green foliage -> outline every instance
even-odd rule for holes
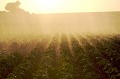
[[[67,40],[67,38],[64,34],[61,39],[60,48],[60,52],[59,50],[60,55],[58,55],[58,51],[56,51],[58,44],[58,39],[54,37],[50,44],[48,48],[46,48],[47,46],[47,41],[41,42],[39,42],[34,48],[28,49],[30,50],[32,49],[31,53],[27,53],[27,49],[25,49],[25,51],[22,50],[20,45],[16,43],[10,43],[13,45],[10,45],[10,54],[7,54],[3,51],[0,52],[0,79],[119,79],[120,77],[120,70],[119,65],[120,67],[119,61],[120,63],[120,57],[119,46],[120,38],[116,37],[101,37],[96,39],[96,36],[94,36],[94,39],[92,36],[88,36],[87,39],[83,37],[78,37],[81,39],[75,39],[74,36],[72,36],[70,37],[71,47],[72,51],[70,50],[69,43]],[[27,55],[28,56],[23,56],[26,54],[24,54],[26,51]],[[81,41],[81,45],[80,43]]]

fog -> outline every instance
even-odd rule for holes
[[[120,12],[91,12],[73,13],[63,13],[45,14],[31,14],[28,12],[24,10],[19,8],[20,2],[19,4],[19,1],[14,3],[9,3],[5,6],[6,10],[7,11],[0,11],[0,38],[4,39],[5,37],[9,38],[17,36],[18,37],[23,35],[24,36],[28,35],[33,36],[48,34],[63,33],[80,33],[78,34],[87,33],[91,33],[98,34],[96,33],[103,34],[115,34],[120,32],[120,21],[119,23],[120,17]],[[13,5],[15,6],[12,6]]]

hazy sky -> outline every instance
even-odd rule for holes
[[[32,13],[66,13],[67,11],[67,13],[71,12],[69,13],[74,12],[94,12],[109,11],[120,11],[120,0],[19,0],[21,2],[21,6],[20,7]],[[18,0],[0,0],[0,10],[5,10],[4,7],[6,4],[7,3],[11,2],[18,1]]]

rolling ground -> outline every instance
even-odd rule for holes
[[[10,42],[0,42],[0,79],[120,79],[120,35],[90,35],[70,34],[71,35],[64,34],[58,35],[60,34],[57,34],[53,36],[46,36],[40,39],[43,39],[41,40],[36,40],[27,42],[16,42],[18,41]]]

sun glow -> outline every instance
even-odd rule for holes
[[[11,15],[9,20],[13,21],[13,18],[15,23],[16,22],[17,24],[20,20],[20,23],[16,25],[9,25],[12,27],[7,27],[1,26],[2,29],[7,29],[7,31],[2,33],[4,37],[4,33],[7,34],[7,33],[15,34],[17,35],[18,33],[23,34],[27,33],[30,34],[38,35],[43,33],[48,35],[49,34],[63,34],[63,33],[68,35],[69,34],[77,33],[81,34],[86,33],[119,33],[119,15],[118,15],[115,13],[98,13],[94,12],[90,13],[86,13],[86,11],[89,12],[99,10],[103,10],[99,8],[103,6],[100,5],[102,3],[101,1],[95,2],[94,3],[96,4],[92,5],[93,3],[93,2],[88,0],[67,0],[30,0],[32,1],[24,0],[20,0],[21,5],[18,7],[24,10],[25,14],[25,17],[23,14],[17,15],[15,16],[19,16],[19,19],[14,19]],[[6,0],[6,1],[2,3],[5,4],[5,2],[15,3],[14,1],[9,1],[9,2]],[[30,12],[30,19],[26,13],[27,11]],[[81,13],[71,13],[73,12],[83,12]],[[23,21],[23,26],[21,26],[21,21],[22,23]],[[107,1],[103,2],[106,4],[103,5],[106,5]],[[109,2],[112,3],[112,2],[113,1]],[[105,6],[104,8],[106,8]],[[20,26],[18,26],[19,24]],[[98,5],[99,4],[99,7]]]
[[[36,0],[36,1],[34,1],[32,0],[30,1],[30,4],[27,4],[27,2],[24,1],[24,3],[25,5],[23,5],[21,7],[23,7],[23,8],[28,8],[29,9],[29,11],[38,11],[38,13],[43,13],[44,12],[44,13],[52,13],[55,12],[57,9],[59,9],[59,7],[61,6],[61,3],[65,2],[63,0],[51,0],[51,1],[50,0]],[[30,4],[33,4],[33,6],[30,6]],[[29,6],[29,7],[28,6]]]

